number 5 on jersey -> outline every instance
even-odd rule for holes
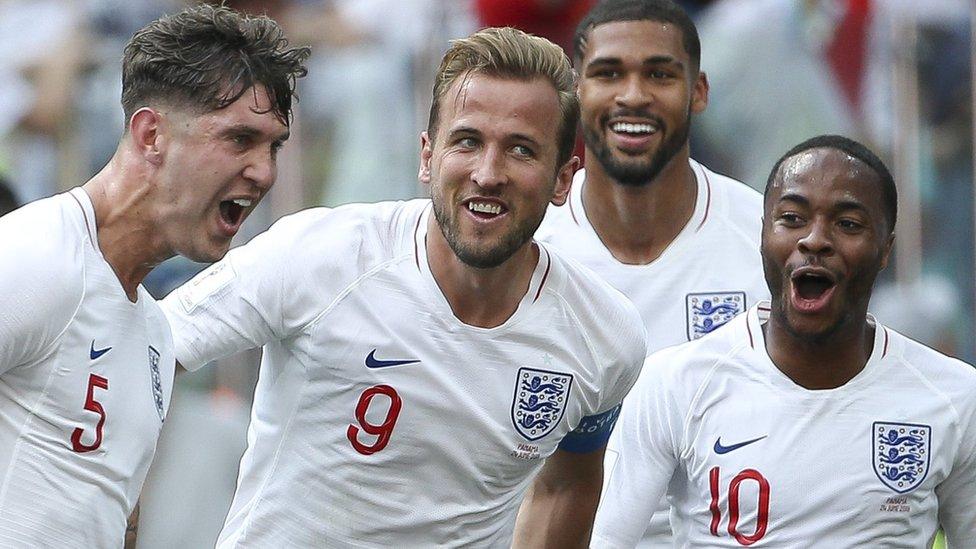
[[[95,428],[95,439],[93,443],[89,445],[82,442],[82,438],[84,430],[80,427],[75,429],[72,434],[71,439],[72,447],[75,452],[82,453],[93,451],[100,447],[102,440],[103,428],[106,418],[106,414],[102,404],[95,399],[94,391],[96,387],[107,391],[109,387],[107,379],[96,374],[90,374],[86,400],[84,405],[84,409],[98,414],[98,421]]]
[[[359,425],[350,424],[347,429],[347,437],[355,450],[364,455],[370,455],[380,451],[388,444],[397,420],[402,404],[401,400],[397,392],[393,387],[386,385],[376,385],[365,390],[361,395],[357,404],[355,415]],[[390,402],[386,417],[381,424],[370,423],[365,417],[373,398],[379,395],[387,396]],[[364,443],[359,440],[359,430],[376,437],[372,444]]]

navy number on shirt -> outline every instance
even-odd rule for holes
[[[728,493],[728,512],[729,516],[728,531],[740,545],[748,546],[762,539],[767,531],[769,516],[769,508],[770,486],[768,480],[760,473],[753,469],[745,469],[737,474],[730,483]],[[758,499],[756,529],[750,536],[738,532],[739,510],[739,493],[740,485],[747,480],[752,480],[756,482],[759,488]],[[719,536],[718,529],[721,519],[721,510],[719,506],[719,479],[720,469],[716,466],[710,470],[709,480],[711,497],[710,509],[712,516],[710,531],[713,536]]]
[[[365,390],[361,395],[357,404],[355,415],[359,425],[350,424],[347,429],[347,437],[355,450],[364,455],[370,455],[380,451],[388,444],[402,405],[402,402],[396,390],[389,385],[376,385]],[[382,423],[376,424],[368,422],[365,417],[372,399],[378,395],[384,395],[389,398],[390,402],[386,417]],[[370,444],[365,444],[359,441],[359,429],[378,438]]]
[[[95,430],[95,441],[90,445],[85,444],[81,441],[84,430],[79,427],[74,430],[71,437],[72,447],[75,452],[82,453],[93,451],[100,447],[102,440],[102,431],[106,418],[106,414],[102,404],[94,399],[94,389],[97,387],[106,390],[109,388],[107,379],[96,374],[90,374],[85,405],[84,409],[97,413],[99,417]]]

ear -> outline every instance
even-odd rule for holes
[[[881,265],[879,270],[884,270],[888,265],[889,260],[895,238],[895,234],[891,233],[888,237],[887,241],[884,246],[882,253]]]
[[[560,167],[556,175],[556,183],[553,192],[553,196],[550,201],[554,206],[560,206],[566,203],[571,188],[573,177],[580,164],[580,160],[578,156],[574,156],[561,167]]]
[[[420,135],[421,141],[420,166],[418,176],[419,181],[425,185],[429,185],[431,181],[431,173],[430,164],[432,156],[432,149],[433,145],[428,135],[427,131],[422,131]]]
[[[699,114],[705,111],[708,101],[709,86],[706,73],[700,70],[692,88],[692,94],[690,106],[691,113]]]
[[[162,114],[148,107],[143,107],[136,111],[129,120],[129,140],[135,151],[150,163],[158,165],[162,162],[162,149],[164,139],[161,138]]]

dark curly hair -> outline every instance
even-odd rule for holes
[[[227,7],[202,4],[158,19],[135,33],[124,49],[122,83],[122,104],[127,124],[135,110],[155,102],[178,106],[185,106],[205,112],[221,109],[233,103],[254,85],[261,84],[267,89],[275,116],[286,125],[290,125],[292,104],[297,79],[306,75],[305,61],[311,52],[308,47],[289,47],[281,27],[271,18],[246,16]]]

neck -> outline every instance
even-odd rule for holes
[[[492,328],[501,325],[513,315],[527,291],[539,257],[538,246],[533,243],[526,244],[499,266],[485,269],[476,268],[462,262],[449,246],[433,215],[429,216],[426,240],[427,246],[427,261],[436,282],[449,304],[455,316],[463,323],[482,328]]]
[[[798,335],[787,329],[782,315],[773,313],[763,328],[766,350],[775,366],[797,384],[809,390],[831,389],[843,386],[863,370],[872,353],[874,345],[875,327],[868,323],[864,313],[826,337],[815,339]]]
[[[693,214],[697,198],[697,180],[689,162],[689,149],[687,143],[664,167],[654,179],[638,187],[620,184],[609,175],[593,154],[587,151],[586,177],[582,192],[582,199],[587,218],[603,243],[617,260],[626,264],[647,264],[658,258],[684,228]]]
[[[153,268],[173,254],[163,246],[155,229],[154,212],[151,206],[150,185],[145,184],[145,174],[125,163],[122,153],[118,153],[105,167],[83,186],[93,204],[99,249],[106,261],[114,271],[129,300],[135,302],[138,295],[138,286]]]

